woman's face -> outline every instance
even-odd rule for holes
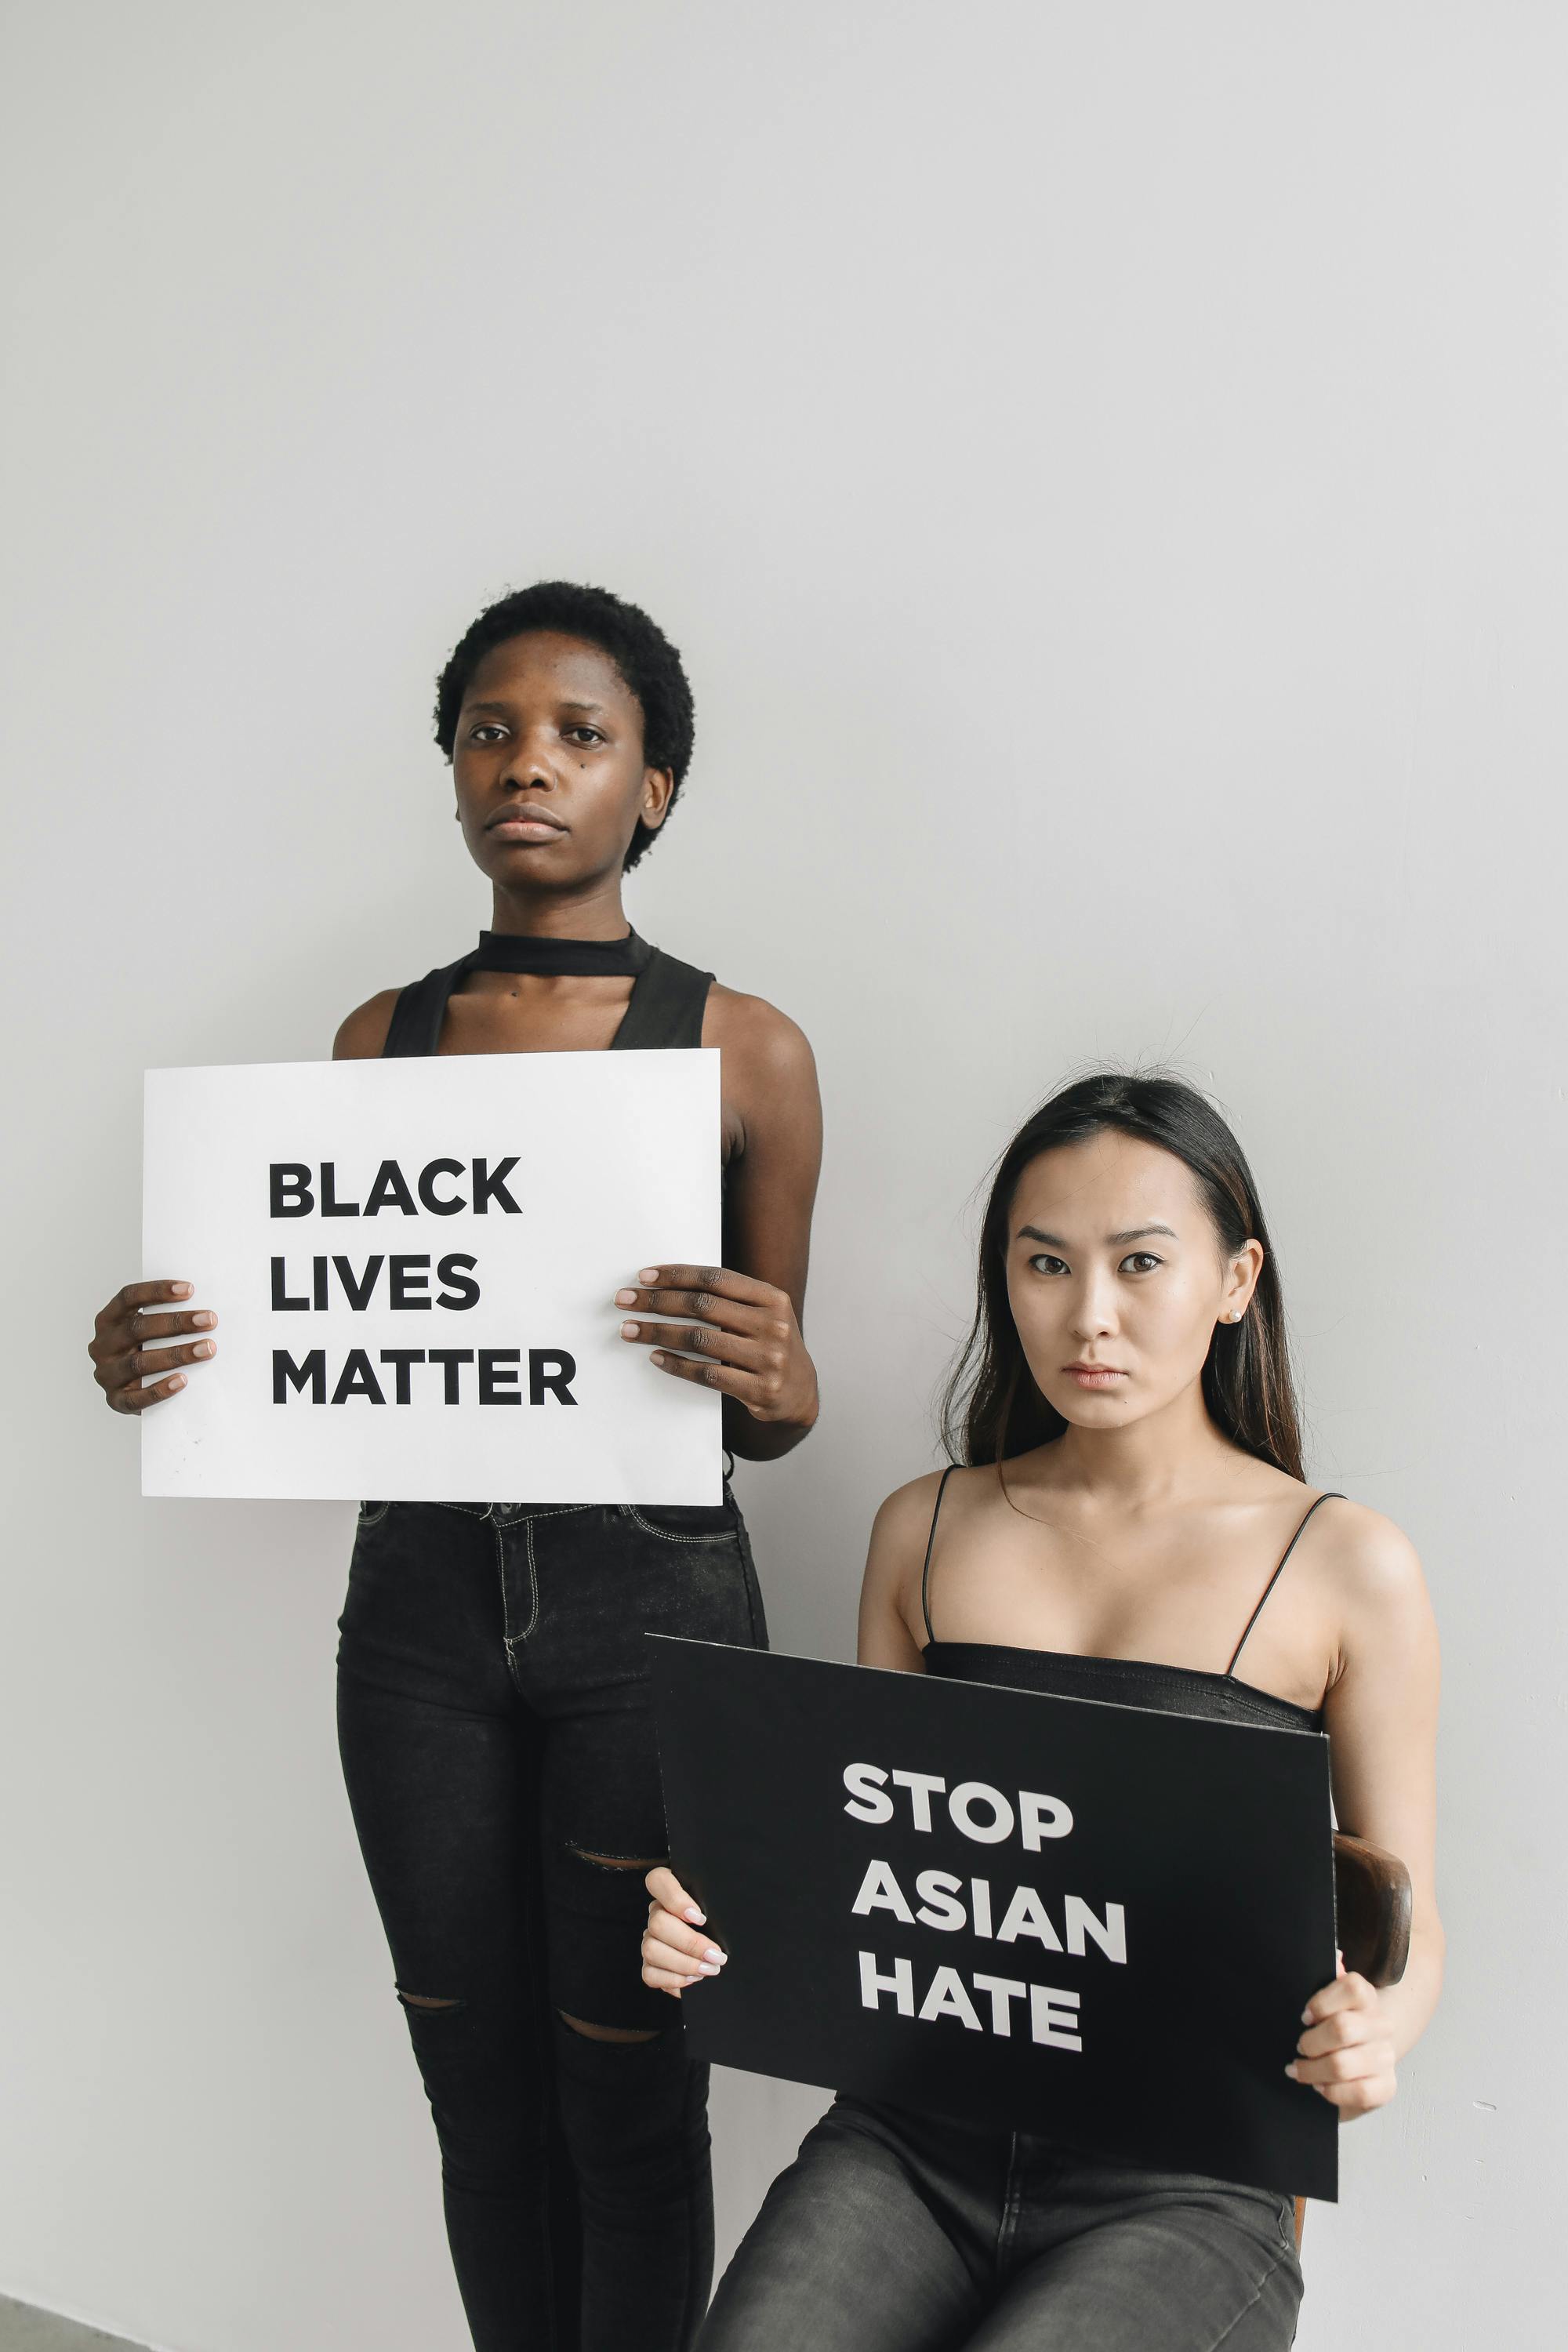
[[[1043,1396],[1068,1423],[1088,1430],[1117,1430],[1160,1410],[1200,1379],[1216,1323],[1247,1310],[1262,1261],[1262,1248],[1251,1241],[1234,1257],[1226,1255],[1195,1179],[1184,1162],[1153,1144],[1107,1129],[1079,1144],[1047,1150],[1024,1170],[1015,1189],[1008,1227],[1007,1280],[1010,1303],[1029,1369]]]
[[[487,652],[469,677],[456,729],[453,766],[458,817],[472,857],[493,882],[504,887],[562,887],[618,871],[638,820],[656,828],[668,808],[673,778],[644,762],[642,708],[609,656],[591,642],[552,632],[532,631],[502,642]]]

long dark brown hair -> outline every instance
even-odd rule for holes
[[[1299,1480],[1303,1477],[1298,1401],[1286,1330],[1280,1283],[1253,1178],[1236,1138],[1218,1110],[1196,1090],[1170,1076],[1100,1073],[1068,1085],[1036,1111],[1009,1143],[995,1170],[982,1229],[977,1303],[973,1323],[942,1399],[942,1430],[951,1458],[968,1466],[1003,1462],[1060,1436],[1068,1424],[1040,1392],[1030,1372],[1009,1303],[1006,1276],[1011,1206],[1021,1173],[1040,1154],[1112,1129],[1140,1138],[1182,1160],[1196,1179],[1225,1253],[1231,1255],[1254,1238],[1265,1251],[1262,1267],[1248,1309],[1237,1324],[1216,1324],[1202,1378],[1204,1399],[1214,1423],[1237,1445]]]

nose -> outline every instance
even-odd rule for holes
[[[522,739],[517,743],[502,774],[501,781],[504,787],[518,790],[552,791],[557,788],[558,780],[542,745],[534,739]]]
[[[1091,1268],[1084,1274],[1079,1285],[1072,1303],[1071,1328],[1074,1337],[1085,1342],[1113,1335],[1118,1327],[1113,1274],[1108,1269]]]

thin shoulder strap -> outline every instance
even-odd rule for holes
[[[617,1050],[700,1046],[704,1009],[714,975],[697,969],[655,947],[635,982],[629,1004],[611,1045]]]
[[[1300,1521],[1245,1627],[1226,1672],[1226,1677],[1233,1677],[1242,1652],[1300,1538],[1310,1519],[1325,1501],[1331,1499],[1343,1499],[1343,1496],[1333,1490],[1319,1495]]]
[[[929,1583],[935,1531],[947,1484],[957,1465],[949,1465],[942,1473],[931,1517],[922,1568],[921,1592],[922,1613],[929,1643],[935,1639],[929,1606]]]

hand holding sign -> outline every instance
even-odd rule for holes
[[[660,1864],[648,1873],[645,1882],[650,1895],[648,1922],[642,1939],[643,1982],[679,2000],[683,1990],[720,1972],[729,1956],[704,1933],[705,1916],[668,1867]]]
[[[616,1292],[616,1305],[665,1319],[623,1322],[621,1337],[655,1349],[651,1360],[660,1370],[720,1391],[736,1399],[755,1420],[810,1427],[817,1415],[817,1381],[790,1297],[784,1289],[727,1268],[677,1265],[641,1268],[637,1285]]]
[[[152,1313],[147,1309],[192,1296],[192,1285],[179,1280],[152,1280],[126,1285],[96,1317],[94,1338],[88,1349],[97,1381],[111,1410],[134,1414],[178,1392],[186,1383],[176,1367],[212,1358],[216,1345],[210,1339],[150,1350],[143,1341],[214,1329],[218,1318],[207,1309]]]
[[[1303,2012],[1304,2032],[1297,2043],[1298,2056],[1284,2070],[1293,2079],[1314,2088],[1348,2121],[1388,2104],[1396,2091],[1395,2047],[1378,1989],[1355,1971],[1347,1972],[1341,1958],[1335,1982],[1314,1995]]]

